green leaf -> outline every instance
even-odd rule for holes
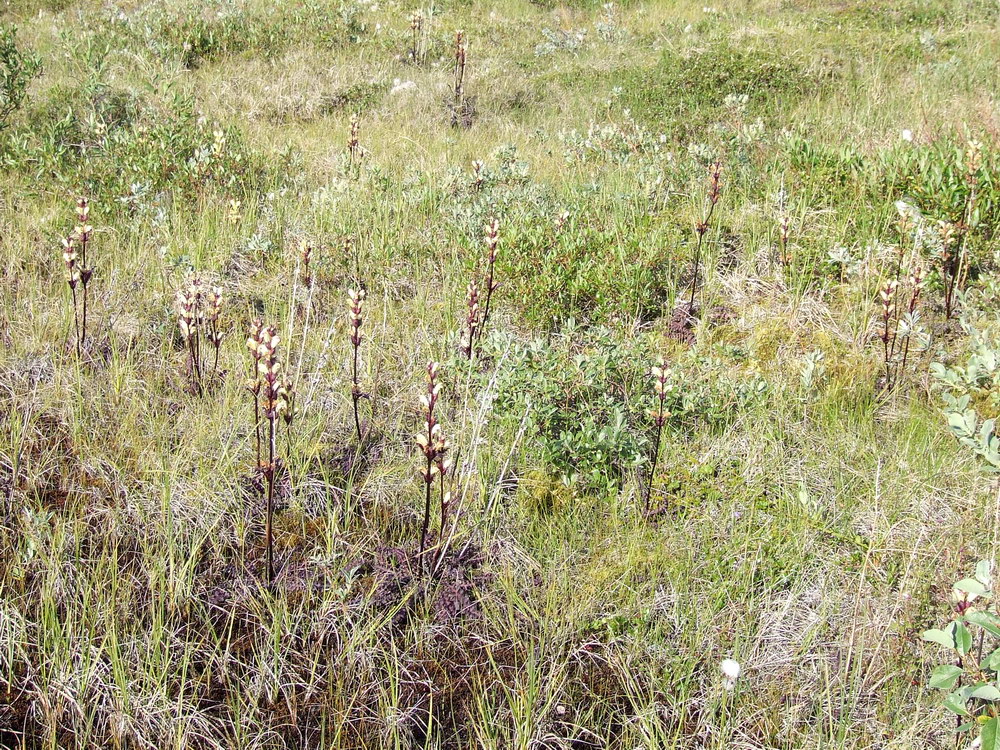
[[[982,560],[977,563],[975,576],[978,581],[988,588],[991,584],[991,575],[992,563],[988,560]]]
[[[1000,750],[1000,733],[997,732],[1000,727],[1000,722],[997,717],[993,717],[982,726],[980,737],[981,742],[980,746],[980,750]]]
[[[960,591],[971,594],[980,595],[985,594],[987,591],[986,587],[981,583],[974,579],[968,578],[960,581],[954,584],[954,588]]]
[[[951,690],[954,686],[958,678],[963,672],[961,668],[954,665],[941,665],[934,669],[929,681],[929,687],[938,689]]]
[[[975,687],[971,694],[971,697],[988,701],[993,701],[1000,700],[1000,690],[994,684],[982,683]]]
[[[994,636],[1000,637],[1000,618],[990,612],[982,611],[978,611],[966,614],[966,620],[971,623],[982,627]]]
[[[952,630],[954,637],[955,647],[962,656],[966,655],[972,647],[973,640],[970,632],[966,626],[960,622],[956,621],[952,623]]]
[[[939,629],[929,629],[922,634],[922,639],[929,642],[937,643],[950,649],[955,649],[955,643],[952,634]]]
[[[989,656],[984,657],[980,665],[982,669],[987,670],[996,671],[1000,670],[1000,648],[998,648],[988,655]]]
[[[971,715],[966,706],[968,698],[964,689],[953,692],[946,697],[943,704],[945,708],[956,714],[966,716]]]

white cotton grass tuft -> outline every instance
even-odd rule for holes
[[[909,129],[903,129],[901,132],[901,137],[903,141],[909,142],[913,142],[913,132]]]
[[[735,686],[737,680],[741,672],[741,665],[735,660],[727,658],[721,662],[720,667],[722,673],[724,677],[723,686],[725,690],[732,690]]]

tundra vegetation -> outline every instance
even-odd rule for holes
[[[1000,528],[1000,254],[1000,7],[995,0],[744,1],[708,6],[676,0],[440,0],[424,5],[393,0],[4,0],[0,19],[0,746],[15,748],[893,748],[1000,747],[1000,620],[993,595]]]

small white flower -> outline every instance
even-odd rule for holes
[[[913,132],[909,129],[903,129],[901,132],[901,137],[904,141],[909,142],[913,142]]]

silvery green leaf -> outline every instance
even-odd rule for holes
[[[966,706],[968,695],[965,689],[953,692],[944,699],[944,707],[956,714],[961,715],[971,715]]]
[[[982,595],[988,590],[977,580],[969,578],[961,580],[954,584],[954,588],[962,592],[977,595]]]
[[[955,649],[955,642],[952,634],[939,629],[930,629],[922,632],[922,639],[929,642],[937,643],[947,648],[951,649]]]
[[[990,670],[995,672],[1000,670],[1000,648],[998,648],[984,658],[981,663],[981,668]]]
[[[983,628],[996,637],[1000,637],[1000,618],[988,612],[981,611],[971,613],[966,616],[967,621]]]
[[[971,634],[964,624],[956,621],[952,623],[952,629],[954,636],[955,647],[958,652],[964,656],[971,650],[973,640]]]
[[[977,563],[975,576],[977,580],[981,582],[985,586],[989,588],[992,584],[991,572],[992,568],[992,561],[988,560],[981,560]]]
[[[993,717],[983,724],[980,735],[980,750],[1000,750],[1000,721],[997,717]]]
[[[935,668],[933,671],[928,684],[931,688],[947,690],[951,690],[954,686],[958,678],[964,672],[961,668],[954,665],[942,665]]]
[[[1000,700],[1000,690],[995,685],[987,683],[982,683],[974,687],[970,697],[982,700],[991,701],[995,701]]]

